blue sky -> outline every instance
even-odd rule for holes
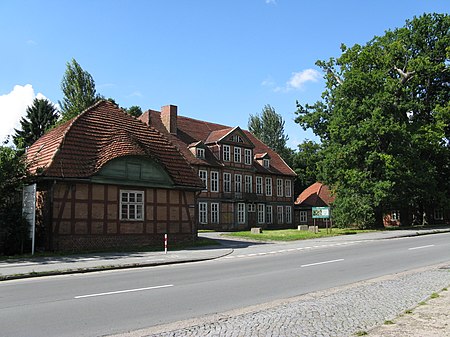
[[[290,139],[288,145],[293,148],[304,139],[316,139],[311,131],[304,131],[294,122],[297,99],[303,104],[318,101],[324,88],[322,73],[314,64],[316,60],[340,56],[340,43],[351,46],[356,43],[363,44],[386,30],[404,26],[405,20],[427,12],[450,13],[450,0],[309,1],[279,0],[131,0],[64,0],[46,1],[0,0],[0,37],[2,48],[0,55],[0,141],[10,134],[34,97],[45,97],[56,103],[62,99],[60,84],[68,61],[74,58],[93,76],[98,93],[113,98],[122,107],[141,106],[143,110],[156,109],[168,104],[176,104],[180,115],[247,129],[249,115],[258,113],[269,103],[285,120],[285,130]]]

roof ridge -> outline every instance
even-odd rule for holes
[[[323,186],[323,184],[319,182],[316,182],[319,184],[318,188],[317,195],[320,196],[320,193]]]
[[[230,126],[218,123],[212,122],[207,121],[194,118],[190,117],[182,116],[183,115],[178,115],[178,118],[182,118],[195,121],[200,122],[204,124],[209,127],[208,123],[209,124],[213,124],[214,125],[223,127],[224,129],[227,128],[232,128]],[[212,131],[214,131],[213,129]]]

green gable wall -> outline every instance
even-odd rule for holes
[[[158,163],[151,158],[142,156],[128,156],[114,159],[107,163],[96,175],[92,177],[92,182],[103,183],[111,183],[125,185],[153,187],[162,187],[171,188],[175,185],[172,180],[164,168]]]

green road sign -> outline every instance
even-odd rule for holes
[[[312,218],[319,218],[326,219],[330,218],[330,208],[328,207],[312,207]]]

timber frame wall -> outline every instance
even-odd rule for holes
[[[44,202],[45,206],[50,207],[47,228],[48,237],[46,249],[62,251],[99,250],[99,249],[138,246],[163,246],[163,238],[166,232],[169,236],[169,243],[192,242],[197,236],[197,231],[195,217],[195,192],[186,190],[113,185],[109,184],[81,183],[77,182],[57,182],[52,185],[48,193],[41,193],[52,198],[52,202]],[[120,220],[120,190],[144,191],[144,220]]]

